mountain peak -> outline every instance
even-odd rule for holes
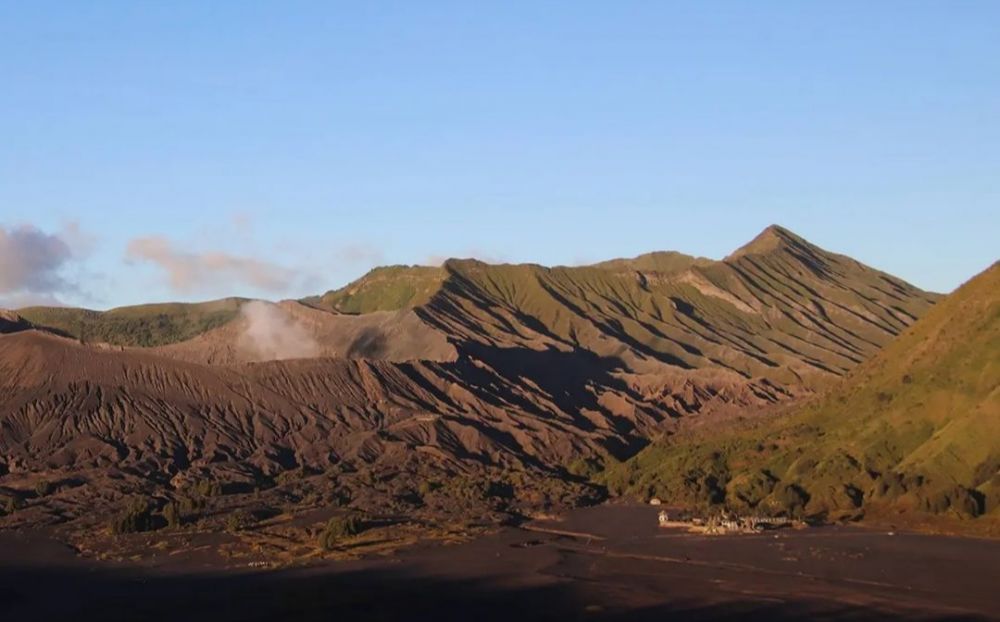
[[[772,224],[766,228],[752,240],[729,255],[726,259],[734,259],[744,255],[759,254],[768,254],[778,250],[794,247],[801,247],[816,248],[803,238],[780,225]]]

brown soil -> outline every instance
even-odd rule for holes
[[[449,344],[445,334],[423,323],[412,310],[376,312],[360,315],[347,315],[313,308],[294,301],[285,301],[277,304],[290,321],[303,328],[317,344],[316,356],[350,359],[372,359],[394,361],[426,360],[431,361],[453,361],[458,356],[455,348]],[[153,349],[158,353],[177,359],[216,365],[226,365],[267,360],[266,356],[255,350],[244,337],[247,321],[244,317],[187,341]]]
[[[377,555],[346,562],[315,562],[286,570],[237,568],[210,553],[175,556],[153,553],[138,563],[98,563],[78,558],[73,551],[36,532],[0,533],[0,612],[5,619],[200,620],[344,619],[385,620],[508,620],[512,617],[527,620],[745,620],[891,620],[998,619],[1000,600],[995,588],[1000,542],[881,532],[845,527],[819,528],[751,536],[701,537],[657,529],[653,507],[606,506],[573,512],[561,520],[533,524],[562,534],[510,528],[465,543],[448,546],[433,542],[417,544],[388,557]]]

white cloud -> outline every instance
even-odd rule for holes
[[[165,272],[171,288],[178,292],[189,292],[200,289],[222,285],[245,284],[262,291],[280,294],[292,290],[303,278],[295,271],[270,262],[214,251],[196,253],[178,249],[167,239],[160,235],[133,239],[127,246],[126,256],[129,260],[151,262]]]

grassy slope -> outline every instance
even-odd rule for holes
[[[356,281],[338,290],[330,291],[318,298],[310,299],[304,301],[319,307],[335,310],[342,313],[359,314],[380,311],[392,311],[418,306],[427,302],[439,289],[447,274],[442,267],[410,266],[389,266],[374,269]]]
[[[448,265],[439,267],[421,266],[391,266],[375,268],[359,279],[340,289],[330,291],[321,296],[305,299],[309,304],[352,314],[367,313],[375,311],[392,311],[424,305],[437,293],[455,266],[474,264],[482,266],[489,265],[473,260],[449,260]],[[708,265],[712,260],[691,257],[680,253],[669,251],[649,253],[632,259],[616,259],[596,264],[591,268],[613,271],[641,270],[645,271],[678,272],[694,265]],[[497,265],[489,267],[497,272],[539,267],[526,264],[518,266]]]
[[[953,293],[867,363],[857,368],[833,391],[788,416],[744,430],[702,434],[701,438],[667,441],[652,445],[632,460],[609,469],[602,478],[614,491],[656,495],[688,504],[723,502],[731,506],[829,515],[880,514],[907,511],[966,518],[983,513],[1000,516],[1000,264],[996,264]]]
[[[102,312],[77,308],[43,307],[29,307],[17,311],[21,316],[35,325],[90,342],[105,342],[117,345],[151,347],[182,341],[229,322],[237,316],[243,300],[234,297],[215,301],[194,304],[174,303],[152,304],[117,308]]]
[[[694,257],[673,251],[656,251],[627,259],[614,259],[593,264],[594,268],[606,269],[623,271],[627,270],[647,272],[676,273],[696,265],[711,265],[714,260],[698,257]]]
[[[647,357],[685,368],[726,367],[748,378],[766,378],[777,383],[809,386],[814,376],[846,373],[924,313],[936,297],[842,256],[820,250],[781,228],[771,228],[737,255],[718,263],[687,258],[688,268],[679,268],[674,254],[661,271],[622,270],[619,260],[593,266],[547,268],[535,265],[491,265],[475,261],[448,261],[450,276],[430,306],[451,311],[449,332],[461,331],[470,318],[493,340],[526,341],[532,332],[575,347],[592,348],[611,343],[621,343]]]

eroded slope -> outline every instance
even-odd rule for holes
[[[787,416],[744,430],[716,430],[651,446],[634,459],[611,470],[605,479],[616,489],[694,503],[724,503],[735,507],[846,516],[920,513],[969,518],[985,514],[997,517],[1000,505],[1000,264],[995,264],[940,303],[902,335],[827,394]]]

